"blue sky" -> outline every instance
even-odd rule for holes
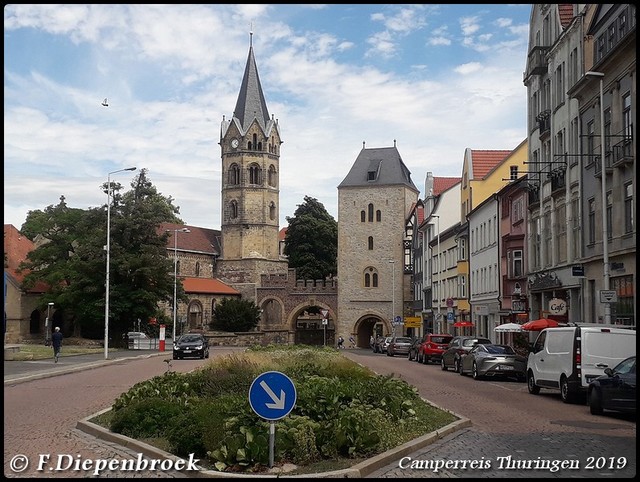
[[[163,195],[172,197],[186,225],[220,229],[220,127],[223,116],[232,117],[249,49],[250,31],[259,74],[269,111],[279,122],[283,141],[280,162],[280,227],[284,227],[306,195],[318,199],[337,220],[337,189],[363,147],[391,147],[395,143],[423,197],[425,175],[460,177],[465,149],[513,149],[526,138],[526,89],[521,79],[526,63],[531,4],[509,5],[387,5],[383,4],[161,5],[9,5],[4,7],[4,125],[5,223],[21,228],[28,212],[56,205],[63,194],[68,206],[79,208],[99,207],[107,202],[101,187],[110,172],[128,167],[147,168],[149,179]],[[137,172],[122,172],[110,176],[128,189]],[[100,105],[107,97],[109,107]]]

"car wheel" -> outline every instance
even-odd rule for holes
[[[531,394],[538,395],[540,391],[540,387],[539,387],[535,384],[535,380],[532,372],[530,370],[527,374],[527,385],[529,393]]]
[[[575,393],[571,390],[569,386],[567,377],[563,376],[561,379],[560,384],[561,398],[564,403],[573,403],[575,399]]]
[[[454,372],[460,372],[461,368],[460,360],[458,359],[454,359]]]
[[[589,393],[589,398],[588,396],[589,401],[590,413],[593,415],[601,415],[603,412],[602,402],[601,397],[598,391],[594,387]]]
[[[444,358],[444,356],[441,360],[441,370],[446,371],[447,369]]]
[[[473,362],[472,369],[472,378],[476,380],[480,380],[481,378],[481,376],[479,374],[476,362]]]

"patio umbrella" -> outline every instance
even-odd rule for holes
[[[522,325],[521,325],[517,323],[506,323],[496,326],[494,329],[495,332],[500,332],[504,333],[511,332],[521,332],[522,330]]]
[[[522,330],[529,331],[540,331],[546,328],[554,327],[558,327],[559,323],[552,319],[544,318],[535,320],[522,324]]]
[[[452,325],[455,327],[472,327],[473,325],[473,323],[468,321],[458,321],[460,322],[456,322]]]

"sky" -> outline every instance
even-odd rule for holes
[[[141,168],[160,193],[172,199],[186,225],[220,230],[221,216],[221,168],[220,135],[222,118],[231,119],[237,100],[251,41],[269,113],[278,121],[283,142],[280,154],[280,227],[286,227],[306,195],[318,200],[337,221],[338,188],[363,148],[396,147],[423,199],[425,175],[460,178],[465,149],[515,149],[526,137],[526,89],[522,81],[526,63],[531,5],[398,4],[136,5],[114,4],[68,5],[7,5],[4,9],[4,222],[20,229],[29,212],[57,205],[62,195],[69,207],[85,209],[107,205],[102,186],[109,178],[128,189]],[[137,166],[137,172],[111,172]]]

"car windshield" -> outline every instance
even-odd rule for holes
[[[619,363],[614,369],[615,372],[621,374],[636,373],[636,357],[631,357]]]
[[[203,340],[201,336],[199,335],[184,335],[180,338],[179,342],[199,342]]]
[[[431,342],[436,343],[443,344],[448,343],[451,341],[452,337],[440,336],[434,336],[430,338]]]
[[[468,347],[470,347],[476,344],[489,344],[492,342],[491,341],[487,339],[482,339],[473,338],[469,339],[463,340],[463,346]]]
[[[486,350],[490,353],[493,354],[515,354],[514,350],[509,346],[503,345],[485,345]]]
[[[397,343],[404,343],[409,344],[411,343],[411,339],[407,337],[399,337],[394,341]]]

